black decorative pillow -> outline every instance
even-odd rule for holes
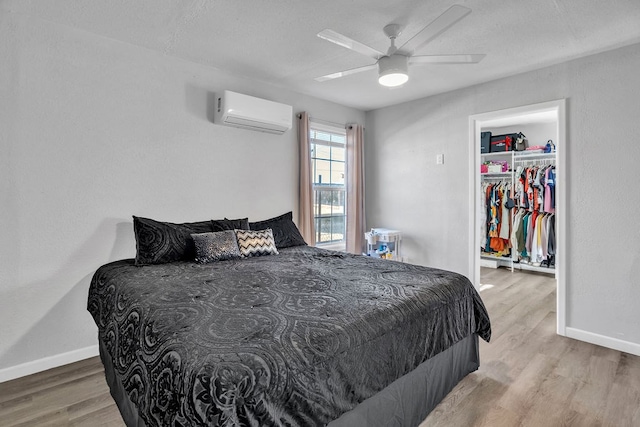
[[[292,220],[292,211],[279,216],[262,221],[249,223],[249,228],[252,230],[263,230],[269,228],[273,230],[273,234],[276,246],[280,249],[293,246],[299,246],[308,244],[304,240],[295,224]]]
[[[238,245],[235,232],[232,230],[225,231],[195,234],[190,234],[194,241],[196,254],[195,262],[202,263],[208,263],[218,261],[240,258],[241,254]]]
[[[196,233],[204,233],[212,231],[211,221],[178,224],[156,221],[151,219],[133,216],[134,231],[136,242],[136,256],[135,261],[136,265],[160,264],[183,260],[193,260],[195,256],[195,248],[193,240],[190,235]]]
[[[249,257],[267,255],[278,254],[278,252],[271,229],[267,229],[265,230],[256,231],[248,230],[235,230],[239,250],[242,257]]]
[[[236,219],[232,220],[225,218],[221,220],[213,220],[211,221],[214,232],[221,231],[238,229],[245,230],[249,230],[249,223],[248,218]]]

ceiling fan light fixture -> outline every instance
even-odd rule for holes
[[[397,87],[402,85],[407,82],[409,78],[407,74],[399,72],[395,72],[397,73],[393,73],[382,75],[380,75],[378,80],[381,85],[388,87]]]
[[[379,77],[379,84],[388,87],[395,87],[400,86],[407,82],[409,78],[408,73],[408,57],[400,54],[396,54],[389,56],[385,56],[379,59],[378,63]]]

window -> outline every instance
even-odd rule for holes
[[[316,127],[312,123],[310,127],[311,159],[311,167],[313,175],[314,207],[314,218],[316,234],[316,244],[320,246],[329,246],[333,249],[345,249],[346,241],[346,187],[345,183],[346,147],[346,134],[344,130],[339,128],[330,129],[326,126]]]

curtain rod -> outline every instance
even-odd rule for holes
[[[345,124],[334,122],[313,117],[309,116],[309,120],[315,122],[339,127],[344,128],[350,128],[353,126]],[[302,117],[300,113],[295,116],[299,119]]]

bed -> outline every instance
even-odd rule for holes
[[[184,260],[140,266],[133,259],[113,262],[98,268],[90,284],[88,308],[98,327],[100,352],[111,393],[127,426],[362,426],[417,425],[462,378],[479,367],[478,338],[490,340],[490,320],[478,293],[464,276],[442,270],[301,246],[277,247],[277,255],[243,257],[208,263]]]

